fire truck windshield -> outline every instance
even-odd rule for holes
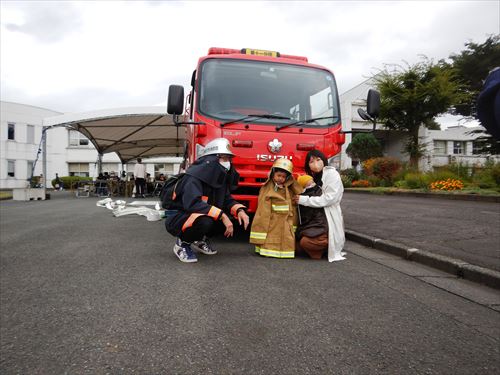
[[[339,108],[337,91],[333,75],[328,71],[312,67],[278,63],[247,60],[225,59],[208,59],[203,62],[200,70],[199,99],[199,112],[209,117],[215,118],[226,124],[240,121],[249,116],[253,117],[250,122],[262,124],[285,124],[293,121],[305,127],[325,127],[337,123],[339,118]],[[312,118],[317,119],[313,122],[305,121]]]

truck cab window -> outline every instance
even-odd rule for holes
[[[224,121],[236,119],[249,114],[276,115],[299,120],[316,117],[338,116],[338,98],[333,76],[327,71],[321,69],[296,65],[246,60],[218,59],[208,59],[202,64],[200,72],[199,97],[198,107],[200,112],[207,116]],[[273,125],[287,123],[290,119],[264,118],[257,118],[251,122]],[[332,123],[331,119],[324,119],[304,126],[316,127],[326,126]]]

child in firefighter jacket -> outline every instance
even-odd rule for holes
[[[292,177],[293,165],[291,161],[287,159],[278,159],[272,166],[268,179],[261,188],[259,193],[257,210],[252,224],[249,242],[256,245],[255,251],[262,256],[281,258],[294,258],[295,252],[295,231],[297,223],[297,210],[296,205],[292,204],[292,196],[303,192],[301,187]]]

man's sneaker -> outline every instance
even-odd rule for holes
[[[201,241],[196,241],[191,244],[192,248],[193,248],[207,255],[213,255],[217,254],[217,250],[216,250],[212,247],[210,242],[208,238],[204,237],[205,238]]]
[[[197,258],[195,254],[191,248],[189,243],[183,242],[178,238],[177,237],[173,250],[175,254],[179,259],[181,262],[185,262],[189,263],[193,262],[197,262]]]

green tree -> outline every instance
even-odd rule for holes
[[[463,96],[466,100],[460,103],[454,104],[454,113],[467,117],[473,117],[477,118],[475,111],[475,102],[483,86],[483,83],[489,72],[494,68],[500,65],[500,35],[496,35],[487,37],[485,42],[478,44],[471,42],[465,43],[466,49],[458,54],[453,54],[449,56],[451,63],[447,66],[454,70],[455,77],[461,82],[461,89]]]
[[[481,90],[485,79],[493,68],[500,66],[500,35],[490,36],[482,44],[478,44],[471,42],[465,43],[466,49],[458,54],[453,54],[449,57],[452,62],[448,68],[453,69],[457,78],[462,84],[461,89],[462,93],[466,100],[461,103],[455,104],[452,112],[456,114],[471,118],[478,118],[475,108],[476,101]],[[476,139],[476,146],[479,146],[482,152],[486,154],[500,154],[500,141],[496,140],[484,130],[477,130],[473,132],[482,135]]]
[[[410,157],[410,166],[418,170],[418,162],[423,153],[423,146],[419,142],[418,131],[420,126],[431,127],[435,126],[434,117],[444,113],[455,103],[460,103],[463,99],[463,94],[459,91],[460,87],[454,76],[454,71],[441,61],[436,64],[425,58],[420,62],[412,65],[387,65],[383,71],[374,77],[381,96],[381,107],[379,120],[389,129],[406,131],[410,134],[404,150]]]
[[[359,133],[354,136],[351,142],[347,147],[346,152],[351,158],[362,162],[371,158],[376,157],[382,156],[382,148],[380,142],[376,139],[374,135],[370,133]]]

